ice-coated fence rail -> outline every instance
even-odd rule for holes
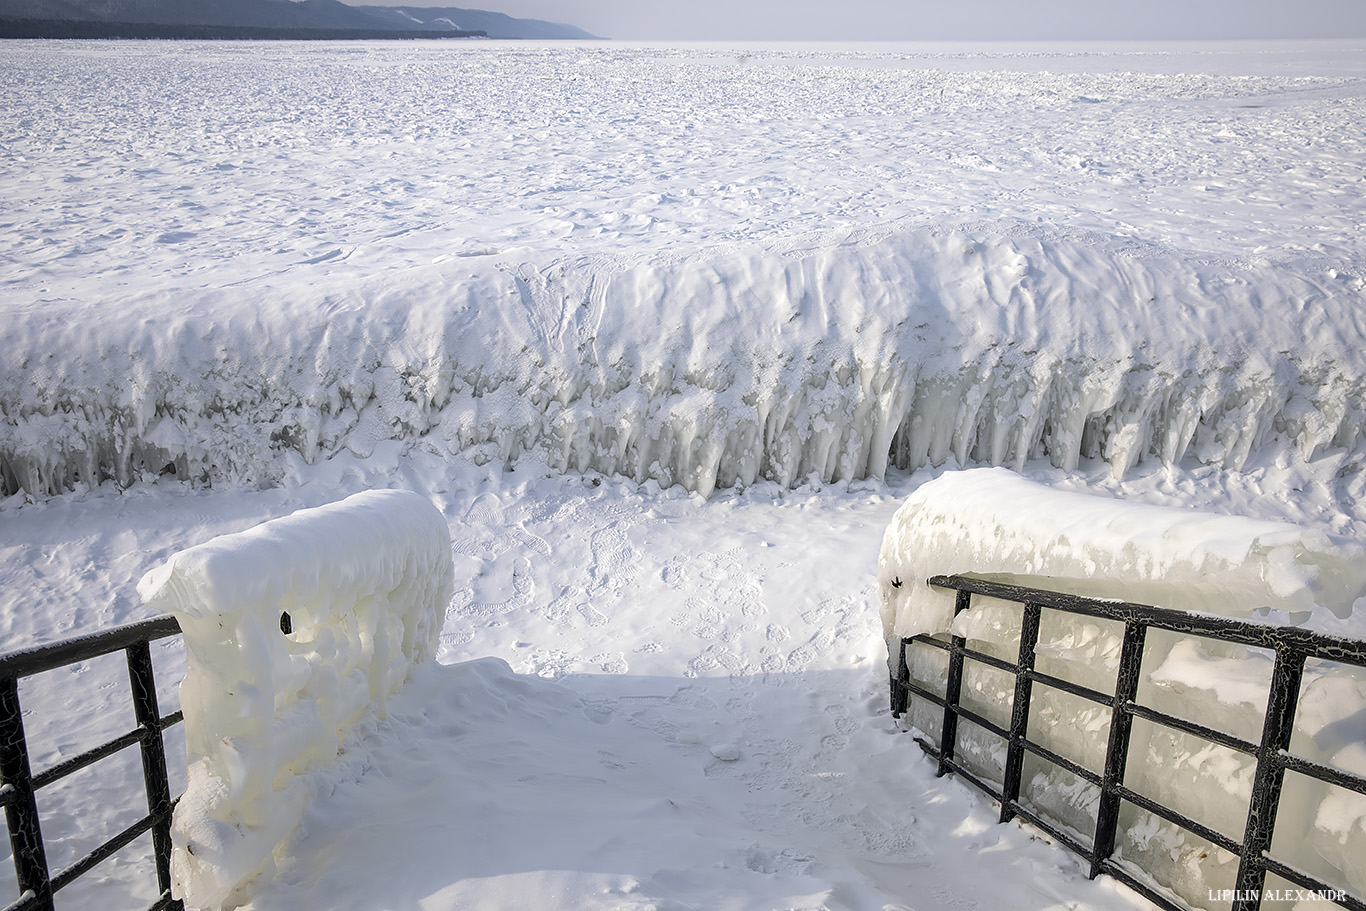
[[[181,911],[183,904],[171,893],[171,819],[175,801],[171,799],[162,731],[184,719],[181,710],[164,716],[159,711],[150,642],[179,634],[180,628],[174,617],[163,616],[64,641],[0,655],[0,806],[4,807],[20,897],[4,911],[54,911],[54,895],[143,834],[151,831],[158,896],[148,911]],[[126,652],[137,729],[35,773],[31,770],[17,683],[22,678],[119,651]],[[49,868],[35,792],[135,744],[140,747],[148,814],[103,843],[89,854],[54,874]]]
[[[947,757],[1004,798],[1010,814],[1020,805],[1099,858],[1136,868],[1195,908],[1228,907],[1206,894],[1243,894],[1236,871],[1247,850],[1243,841],[1252,806],[1276,760],[1259,762],[1268,717],[1289,688],[1302,709],[1284,722],[1296,755],[1312,765],[1288,763],[1278,828],[1298,837],[1276,847],[1276,857],[1307,874],[1366,895],[1366,795],[1308,770],[1332,767],[1361,776],[1362,709],[1366,706],[1366,673],[1351,663],[1360,645],[1338,647],[1307,630],[1352,620],[1366,592],[1366,561],[1359,543],[1312,527],[1144,503],[1050,487],[998,468],[946,473],[916,489],[899,507],[884,537],[877,570],[890,673],[956,707],[951,713],[920,699],[908,708],[912,727],[954,741]],[[972,577],[972,600],[929,581]],[[1025,724],[1036,751],[1015,747]],[[1059,593],[1018,598],[998,594],[1034,590]],[[1163,606],[1132,614],[1134,603]],[[1176,807],[1180,820],[1158,810]]]
[[[906,715],[911,695],[943,710],[936,743],[917,735],[918,744],[938,762],[940,775],[952,771],[1001,803],[1000,822],[1022,817],[1089,861],[1091,877],[1106,872],[1170,911],[1188,911],[1190,905],[1206,906],[1187,884],[1161,883],[1142,863],[1116,856],[1122,805],[1127,804],[1189,832],[1238,858],[1236,878],[1228,888],[1205,887],[1204,898],[1226,900],[1234,911],[1257,911],[1269,873],[1316,897],[1329,899],[1352,911],[1366,911],[1366,902],[1346,887],[1360,870],[1337,870],[1336,882],[1313,874],[1272,851],[1287,772],[1360,795],[1366,795],[1366,778],[1291,752],[1296,711],[1309,658],[1366,668],[1366,642],[1130,603],[1090,598],[958,576],[937,576],[927,580],[930,585],[956,591],[954,615],[969,611],[974,595],[1019,605],[1022,612],[1016,661],[1011,662],[968,645],[967,636],[953,635],[946,640],[922,634],[901,638],[891,682],[892,714]],[[1144,673],[1144,642],[1151,629],[1274,651],[1275,658],[1260,739],[1255,742],[1160,710],[1137,700]],[[1143,762],[1143,750],[1131,738],[1134,719],[1142,719],[1255,758],[1255,770],[1242,838],[1234,838],[1196,819],[1189,808],[1170,805],[1134,789],[1126,771]],[[1123,641],[1114,688],[1106,693],[1035,668],[1042,613],[1047,610],[1122,623]],[[1049,748],[1048,732],[1030,737],[1031,701],[1036,684],[1104,707],[1110,715],[1101,769],[1091,768]],[[1095,828],[1089,836],[1079,833],[1070,820],[1026,797],[1021,782],[1027,754],[1060,768],[1095,791]],[[964,704],[964,663],[976,662],[1013,676],[1008,725],[1001,725]],[[959,720],[1004,741],[1006,750],[999,780],[963,753]],[[941,686],[913,679],[908,649],[927,647],[947,653],[947,671]],[[1296,832],[1301,841],[1311,833]]]

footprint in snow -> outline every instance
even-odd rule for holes
[[[595,656],[589,660],[597,664],[604,673],[615,675],[622,675],[627,673],[629,668],[624,656],[620,653],[604,653]]]

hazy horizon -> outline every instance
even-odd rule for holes
[[[390,5],[459,6],[572,25],[601,37],[623,40],[841,40],[845,41],[988,40],[1186,40],[1366,37],[1366,4],[1358,0],[1300,0],[1292,5],[1281,0],[1155,0],[1140,6],[1098,4],[1088,0],[1040,0],[1027,4],[1002,0],[965,0],[952,6],[903,0],[845,0],[837,6],[812,0],[696,0],[686,5],[641,4],[624,0],[414,0],[404,3]]]

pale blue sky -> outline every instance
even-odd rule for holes
[[[495,10],[519,17],[565,22],[600,35],[620,39],[699,40],[1010,40],[1237,38],[1366,37],[1366,0],[453,0],[379,0],[397,5],[458,6]]]

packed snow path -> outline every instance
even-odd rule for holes
[[[266,888],[250,906],[258,911],[307,907],[317,894],[327,895],[329,908],[518,909],[734,909],[845,909],[1042,908],[1081,902],[1090,909],[1141,909],[1144,904],[1111,882],[1087,883],[1082,866],[1020,827],[996,827],[993,809],[940,779],[907,734],[899,735],[885,710],[886,693],[860,669],[796,672],[735,679],[601,675],[553,682],[515,674],[496,658],[439,668],[409,701],[425,700],[393,723],[412,727],[381,743],[359,780],[340,785],[308,819],[294,854],[297,866]]]

